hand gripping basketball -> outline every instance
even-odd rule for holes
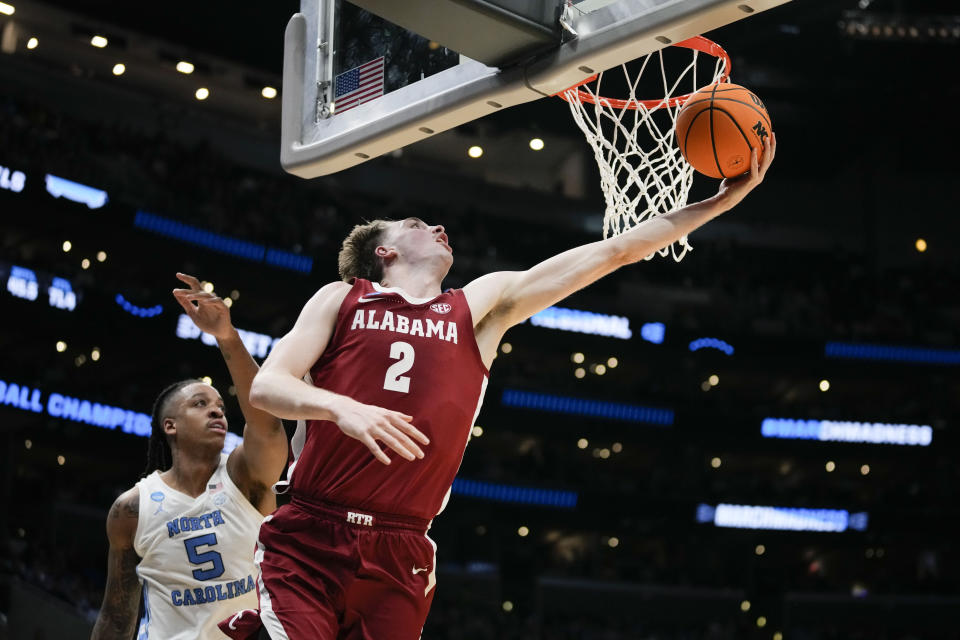
[[[380,407],[361,403],[346,397],[342,397],[333,408],[336,423],[343,433],[362,442],[380,462],[388,465],[392,462],[377,442],[379,441],[409,461],[424,458],[424,453],[413,439],[425,445],[429,445],[429,439],[411,424],[412,416]]]
[[[771,132],[763,141],[762,160],[758,160],[758,149],[751,150],[750,171],[734,178],[723,179],[718,194],[723,201],[727,208],[731,208],[741,201],[748,193],[761,183],[774,159],[777,145],[775,134]]]

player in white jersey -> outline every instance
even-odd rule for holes
[[[106,520],[109,546],[107,585],[102,605],[91,640],[129,640],[134,636],[142,584],[144,611],[136,640],[192,640],[224,637],[215,624],[240,609],[257,609],[254,549],[261,520],[277,507],[270,486],[280,478],[289,451],[282,421],[249,405],[250,386],[258,368],[231,323],[229,309],[217,295],[203,291],[197,278],[177,273],[177,277],[191,288],[174,290],[175,297],[198,327],[216,338],[232,378],[246,423],[243,442],[228,455],[221,454],[228,429],[221,396],[211,385],[188,379],[165,388],[154,404],[146,477],[116,499]]]

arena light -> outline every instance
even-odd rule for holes
[[[48,289],[48,302],[50,306],[59,309],[73,311],[76,307],[76,295],[72,288],[70,281],[64,278],[54,277]]]
[[[273,266],[303,273],[310,273],[312,270],[313,259],[312,258],[281,250],[268,248],[264,258],[264,262]]]
[[[629,326],[629,319],[625,317],[557,307],[549,307],[529,318],[530,322],[533,326],[624,339],[632,338],[632,332]]]
[[[15,12],[15,7],[7,3],[0,2],[0,14],[7,15],[13,15]]]
[[[267,335],[241,329],[236,329],[243,343],[251,355],[260,358],[265,358],[279,339]],[[204,344],[211,346],[217,346],[216,338],[210,334],[201,331],[186,314],[181,314],[178,319],[176,330],[176,334],[178,338],[190,340],[199,339]]]
[[[854,343],[838,342],[827,342],[825,346],[825,356],[832,358],[929,364],[953,366],[960,365],[960,349],[948,349]]]
[[[176,70],[181,73],[186,75],[192,74],[195,68],[193,64],[189,62],[185,61],[179,61],[176,65]]]
[[[35,37],[31,37],[27,42],[26,46],[28,50],[32,50],[37,48],[39,44],[39,40]]]
[[[195,245],[205,247],[217,252],[257,262],[262,262],[280,268],[305,273],[312,272],[313,258],[271,248],[230,236],[222,235],[157,215],[138,210],[134,220],[134,226],[167,237]]]
[[[930,425],[896,424],[844,421],[816,420],[803,420],[776,418],[764,418],[761,427],[762,437],[788,439],[880,444],[889,444],[907,446],[929,446],[932,441],[933,429]]]
[[[275,99],[278,93],[276,88],[269,86],[265,86],[261,91],[261,96],[267,99]]]
[[[90,44],[95,47],[100,48],[105,48],[108,44],[108,39],[100,35],[96,35],[91,38]]]
[[[662,344],[665,337],[665,327],[664,323],[658,322],[652,322],[650,323],[645,323],[641,328],[641,338],[646,341],[656,344]]]
[[[133,304],[126,300],[124,296],[118,293],[115,298],[115,302],[126,312],[136,317],[145,318],[155,317],[163,312],[163,306],[159,304],[151,307],[141,307]]]
[[[19,193],[23,191],[26,181],[26,175],[22,171],[14,170],[0,165],[0,189],[11,191],[15,193]]]
[[[454,480],[451,490],[451,494],[468,497],[515,504],[522,504],[570,509],[576,507],[578,500],[578,493],[570,491],[547,489],[500,484],[467,479],[458,477]]]
[[[37,299],[39,291],[39,286],[35,272],[29,269],[13,265],[10,272],[7,282],[7,291],[16,297],[32,301]]]
[[[928,247],[927,241],[923,238],[918,238],[915,242],[915,248],[918,252],[922,253],[926,251]]]
[[[865,531],[868,525],[869,515],[865,512],[853,513],[840,509],[817,509],[748,505],[730,504],[722,503],[715,506],[704,504],[697,505],[695,520],[701,523],[711,523],[718,527],[760,530],[780,530],[830,532],[843,532],[849,530]]]
[[[690,342],[689,347],[689,351],[694,352],[706,348],[716,349],[724,353],[729,356],[734,354],[734,347],[725,341],[715,338],[707,337],[703,337]]]
[[[504,406],[537,410],[548,412],[601,418],[620,421],[668,426],[674,423],[674,412],[669,409],[648,407],[636,405],[525,391],[507,388],[503,391],[501,402]]]
[[[469,147],[468,152],[469,157],[476,159],[481,157],[484,152],[483,148],[477,145]]]
[[[534,138],[529,141],[529,148],[535,151],[539,151],[543,149],[545,145],[543,140],[539,138]]]
[[[46,191],[55,198],[64,198],[71,201],[87,205],[91,209],[97,209],[103,207],[108,201],[108,195],[105,191],[49,174],[45,175]]]
[[[45,399],[43,390],[0,379],[0,404],[36,414],[45,414],[51,417],[85,424],[108,430],[118,430],[123,433],[144,437],[148,437],[152,431],[150,415],[82,398],[55,393],[51,393]],[[242,437],[236,434],[227,432],[223,452],[228,453],[242,442]]]
[[[206,100],[209,97],[210,93],[209,89],[205,88],[206,87],[201,87],[196,90],[195,94],[195,98],[200,101]]]
[[[118,76],[125,74],[126,69],[125,65],[122,63],[116,63],[112,69],[113,75]]]

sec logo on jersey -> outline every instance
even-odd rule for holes
[[[435,303],[431,305],[430,309],[435,312],[439,314],[445,314],[449,313],[452,309],[451,305],[447,303]]]

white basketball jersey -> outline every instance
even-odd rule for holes
[[[230,479],[226,466],[227,455],[221,455],[220,464],[207,482],[207,492],[195,498],[174,490],[155,472],[137,483],[139,491],[139,519],[133,547],[141,559],[137,571],[144,592],[144,615],[136,640],[172,640],[221,639],[225,637],[217,628],[217,623],[242,609],[257,609],[258,603],[256,588],[257,571],[254,562],[256,540],[263,517]]]

